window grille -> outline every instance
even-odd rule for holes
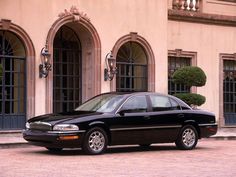
[[[191,64],[191,58],[185,57],[181,57],[169,56],[168,59],[168,94],[172,94],[171,95],[178,93],[188,93],[190,92],[190,88],[182,84],[175,84],[173,81],[172,77],[175,71],[180,68],[186,66],[190,66]]]
[[[81,83],[81,45],[79,39],[74,31],[67,26],[63,26],[58,31],[54,40],[53,65],[53,112],[59,112],[72,111],[81,104],[81,90],[82,92]]]
[[[24,128],[26,117],[26,54],[24,46],[19,38],[14,34],[8,31],[4,31],[0,30],[0,62],[3,68],[2,72],[2,76],[0,79],[0,129],[20,129]]]
[[[116,91],[124,92],[125,91],[147,91],[148,89],[148,85],[147,83],[148,79],[147,75],[148,71],[147,64],[147,58],[145,53],[143,49],[138,43],[132,42],[126,42],[119,50],[117,56],[117,60],[116,64],[118,71],[116,75]]]
[[[225,124],[228,125],[236,125],[236,61],[232,60],[224,60],[223,64],[224,69],[223,88],[223,92],[224,108],[224,112]]]

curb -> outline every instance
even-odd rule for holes
[[[212,136],[214,137],[209,137],[209,139],[220,140],[236,140],[236,136]]]
[[[16,148],[23,147],[29,147],[33,145],[31,145],[26,142],[21,142],[23,143],[19,142],[16,142],[18,143],[4,143],[0,144],[0,149]]]

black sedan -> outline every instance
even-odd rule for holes
[[[42,115],[28,120],[26,124],[26,130],[23,131],[23,136],[29,143],[45,147],[51,151],[58,151],[64,148],[76,148],[81,147],[87,154],[101,154],[106,150],[108,145],[124,145],[137,144],[141,146],[147,147],[154,143],[170,143],[175,142],[176,146],[181,149],[188,150],[192,149],[196,146],[198,139],[211,136],[217,133],[217,124],[215,119],[215,115],[209,112],[193,109],[176,97],[149,92],[131,93],[118,93],[114,92],[99,95],[89,100],[77,108],[72,112]]]

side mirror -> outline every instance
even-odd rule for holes
[[[131,109],[123,109],[125,110],[121,110],[117,113],[121,116],[125,116],[125,114],[129,113],[133,113],[135,111]]]
[[[126,111],[127,110],[120,110],[118,113],[119,115],[123,117],[125,115]]]

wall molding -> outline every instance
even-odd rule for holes
[[[198,12],[186,11],[170,9],[168,11],[168,20],[179,21],[189,22],[196,23],[208,24],[212,25],[216,25],[229,26],[236,27],[236,16],[221,15],[215,14],[200,13]]]

